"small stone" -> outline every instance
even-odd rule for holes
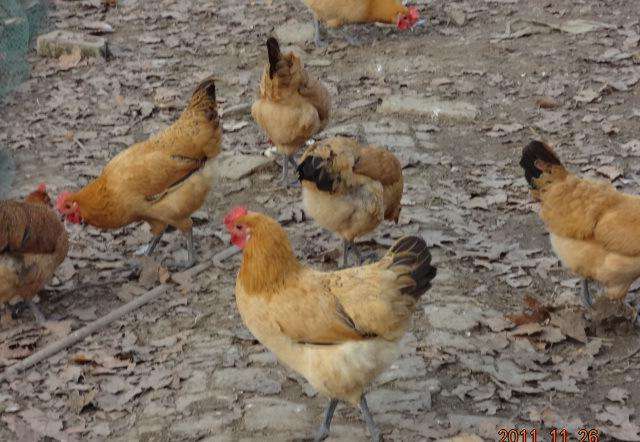
[[[297,431],[301,432],[306,431],[313,426],[314,420],[306,405],[273,398],[254,398],[245,406],[244,420],[246,430],[251,431],[273,430],[279,433]]]
[[[74,48],[80,48],[81,55],[84,57],[97,57],[106,55],[107,43],[105,38],[60,30],[56,30],[49,33],[39,36],[37,40],[37,55],[44,57],[50,57],[57,58],[61,55],[72,52]]]
[[[448,16],[456,25],[460,27],[465,25],[467,17],[465,11],[464,11],[458,7],[453,6],[446,8],[446,12]]]
[[[235,155],[228,155],[225,157],[220,159],[218,168],[219,170],[219,176],[224,179],[237,181],[254,173],[260,169],[271,163],[274,159],[261,155],[251,155],[237,154]]]
[[[476,106],[469,103],[458,101],[444,101],[433,97],[427,98],[396,95],[392,95],[383,100],[382,104],[378,108],[379,112],[385,114],[405,114],[429,117],[435,121],[466,122],[470,122],[476,119],[478,114],[478,110]]]
[[[409,392],[387,389],[381,389],[370,392],[367,396],[367,400],[369,407],[373,413],[380,414],[385,414],[391,412],[408,412],[414,414],[418,414],[421,412],[431,410],[431,396],[428,390],[417,392],[413,391]]]
[[[246,368],[242,369],[234,368],[226,368],[228,369],[217,370],[213,375],[213,384],[219,388],[228,388],[248,392],[257,392],[266,395],[279,393],[281,390],[281,383],[268,377],[265,370],[257,368]]]
[[[300,23],[296,20],[290,20],[276,29],[275,34],[281,44],[289,44],[310,42],[314,40],[315,32],[313,24],[309,22]]]
[[[229,414],[221,411],[214,411],[213,413],[209,413],[200,418],[190,418],[183,420],[181,420],[171,426],[171,432],[179,434],[192,440],[194,440],[219,431],[240,417],[238,414],[234,413]]]
[[[277,359],[273,353],[269,352],[260,353],[249,355],[249,359],[251,363],[260,365],[265,366],[273,366],[277,365]]]

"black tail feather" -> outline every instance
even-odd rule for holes
[[[297,167],[298,178],[300,182],[305,181],[314,182],[319,190],[329,192],[333,191],[335,180],[326,169],[326,160],[320,157],[312,156],[307,156]]]
[[[274,37],[271,37],[267,40],[266,44],[268,52],[269,64],[269,75],[271,79],[277,70],[277,65],[281,58],[281,54],[280,50],[279,43]]]
[[[216,91],[215,82],[216,78],[213,75],[208,77],[199,83],[194,92],[193,95],[199,94],[203,91],[205,91],[209,99],[214,102],[216,101]]]
[[[542,141],[534,140],[524,147],[519,165],[524,169],[526,180],[533,189],[535,186],[533,180],[538,178],[542,175],[542,171],[535,166],[536,161],[541,161],[548,164],[562,166],[561,162],[554,152],[546,145]]]
[[[394,255],[391,266],[408,266],[412,271],[408,274],[416,284],[405,287],[400,291],[415,298],[419,298],[423,294],[431,287],[431,282],[437,274],[437,269],[431,265],[431,255],[425,241],[421,238],[414,236],[401,237],[389,251]]]

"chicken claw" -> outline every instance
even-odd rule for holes
[[[360,403],[360,409],[364,420],[370,433],[371,438],[372,442],[381,442],[381,435],[373,419],[369,410],[368,405],[366,401],[365,395],[362,395]]]
[[[330,427],[335,409],[338,403],[338,399],[331,399],[326,409],[325,408],[324,418],[317,435],[314,440],[316,442],[320,442],[325,440],[329,435],[330,431]]]
[[[46,322],[46,318],[38,306],[32,299],[28,301],[21,301],[10,307],[11,314],[11,318],[15,320],[19,317],[27,306],[32,312],[38,324],[42,325]]]

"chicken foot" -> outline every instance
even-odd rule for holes
[[[29,307],[35,318],[38,324],[42,325],[46,322],[46,318],[39,307],[32,299],[28,301],[21,301],[10,307],[11,315],[12,319],[17,319],[21,314],[25,308],[25,307]]]
[[[330,427],[334,413],[336,407],[338,403],[338,399],[331,399],[325,411],[324,415],[324,419],[314,440],[316,442],[320,442],[325,440],[329,435],[330,431]]]

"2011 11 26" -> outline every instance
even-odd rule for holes
[[[525,429],[500,429],[498,432],[499,442],[539,442],[543,442],[542,433],[536,429]],[[600,431],[596,429],[587,429],[585,428],[576,430],[576,437],[579,442],[599,442]],[[565,428],[554,428],[547,433],[550,438],[550,442],[569,442],[573,433]]]

